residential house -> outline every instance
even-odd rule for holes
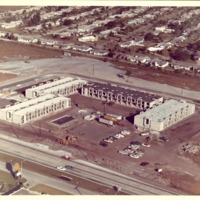
[[[86,36],[79,38],[78,41],[83,42],[94,42],[98,40],[98,37],[92,36]]]
[[[136,18],[136,19],[128,21],[128,25],[133,25],[131,24],[136,25],[137,25],[141,24],[145,22],[145,19],[140,18]]]
[[[174,29],[167,28],[167,26],[162,26],[160,27],[156,27],[155,30],[157,32],[170,33],[174,32]]]
[[[61,45],[60,46],[61,49],[66,50],[72,49],[73,45],[74,44],[67,44],[65,43]]]
[[[6,32],[4,32],[0,31],[0,37],[6,37],[4,36],[8,33]]]
[[[74,45],[73,47],[72,45],[72,49],[75,50],[83,52],[89,52],[93,49],[91,47],[81,46]]]
[[[92,54],[99,56],[104,56],[108,55],[109,52],[105,50],[101,50],[93,49],[89,52]]]
[[[19,37],[17,38],[18,42],[27,43],[32,43],[33,38],[29,37],[21,36],[23,37]]]
[[[160,60],[158,60],[154,62],[154,65],[155,67],[164,68],[169,66],[169,62]]]
[[[13,28],[20,25],[21,23],[22,25],[22,21],[20,20],[18,21],[12,21],[9,23],[1,23],[1,25],[0,26],[3,28],[7,28],[5,29],[9,28]]]
[[[150,47],[146,49],[151,52],[155,52],[160,51],[164,49],[164,46],[156,47],[157,46],[153,47]]]

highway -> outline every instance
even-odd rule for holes
[[[68,193],[70,194],[77,195],[90,195],[95,194],[94,192],[84,189],[80,187],[79,186],[77,190],[77,187],[73,185],[68,183],[68,182],[63,180],[59,180],[45,176],[40,174],[23,169],[22,172],[22,177],[28,180],[29,188],[31,188],[37,185],[38,183],[46,185]],[[9,173],[9,172],[6,168],[6,164],[2,162],[0,162],[0,169]]]
[[[181,194],[179,191],[172,189],[165,188],[156,186],[152,184],[147,183],[110,170],[104,168],[84,161],[79,160],[69,161],[61,159],[60,156],[63,155],[63,152],[57,152],[41,147],[12,138],[8,138],[7,136],[0,135],[0,152],[6,153],[22,158],[22,159],[32,161],[39,164],[52,168],[54,168],[59,165],[70,165],[74,167],[74,171],[69,169],[65,172],[75,175],[84,179],[104,185],[110,187],[117,186],[121,187],[123,192],[133,195],[176,195]],[[38,178],[38,183],[40,183],[40,178]]]

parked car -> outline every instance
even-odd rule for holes
[[[142,143],[142,146],[148,147],[152,146],[150,144]]]
[[[103,141],[109,143],[113,143],[113,141],[112,140],[108,140],[104,139]]]
[[[127,151],[119,150],[118,153],[126,155],[129,153]]]
[[[73,170],[75,168],[73,166],[67,165],[65,167],[66,169],[70,169]]]
[[[162,141],[168,142],[169,141],[168,137],[164,136],[160,136],[159,139],[164,140]]]
[[[55,168],[61,171],[65,171],[66,170],[65,167],[61,166],[58,166]]]
[[[61,156],[61,158],[67,160],[71,160],[71,157],[69,157],[65,155]]]
[[[108,105],[110,106],[112,106],[116,103],[112,102],[109,102]]]
[[[142,143],[138,141],[131,141],[131,143],[129,144],[134,145],[141,145]]]
[[[164,171],[160,168],[156,168],[158,169],[155,169],[155,171],[160,173],[160,172]]]
[[[124,151],[129,153],[133,153],[133,150],[131,149],[124,149]]]
[[[140,156],[136,154],[131,154],[129,155],[131,158],[135,158],[138,159]]]
[[[149,162],[141,162],[140,166],[145,166],[149,165]]]
[[[140,134],[142,136],[147,136],[151,134],[149,132],[145,132]]]
[[[124,135],[128,135],[132,132],[129,130],[122,130],[120,133]]]
[[[121,134],[116,134],[112,137],[119,138],[123,138],[125,136]]]
[[[138,150],[136,149],[140,148],[140,145],[130,145],[127,147],[134,150]]]
[[[119,139],[120,138],[113,137],[115,136],[111,136],[107,139],[110,140],[114,141],[113,142]]]
[[[100,144],[101,146],[106,147],[108,146],[108,143],[104,141],[101,141]]]

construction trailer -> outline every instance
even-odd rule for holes
[[[158,106],[145,112],[142,112],[134,117],[134,124],[139,127],[143,129],[149,129],[157,131],[161,131],[177,123],[181,120],[195,113],[195,104],[190,103],[186,103],[186,101],[180,100],[175,100],[171,99],[160,105]]]
[[[102,118],[100,116],[99,121],[101,123],[102,123],[113,126],[114,125],[114,121],[108,119]]]
[[[15,105],[5,107],[5,108],[0,109],[0,119],[20,125],[24,124],[31,121],[47,116],[67,108],[71,107],[71,100],[72,99],[61,96],[56,96],[52,94],[48,94],[34,99],[28,100],[24,102],[16,102]]]
[[[82,87],[87,83],[87,81],[79,79],[80,78],[66,77],[68,78],[63,78],[59,80],[56,79],[52,82],[50,82],[50,81],[45,84],[42,83],[38,86],[35,85],[31,87],[33,88],[26,89],[25,94],[26,97],[31,99],[34,98],[44,95],[48,94],[61,95],[65,96],[73,94],[78,92],[78,89]]]

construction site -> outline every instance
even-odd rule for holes
[[[77,87],[72,84],[69,94],[65,93],[67,89],[58,90],[56,82],[60,80],[70,79],[69,78],[61,79],[57,78],[57,80],[51,79],[42,81],[43,85],[39,82],[36,84],[18,88],[8,93],[1,89],[2,97],[1,101],[5,104],[0,110],[1,114],[1,131],[12,137],[17,137],[18,139],[33,143],[39,143],[47,145],[52,149],[59,149],[67,151],[71,153],[73,158],[82,159],[119,172],[144,178],[151,180],[157,177],[155,181],[159,184],[168,185],[172,185],[169,181],[171,174],[171,167],[182,165],[183,161],[176,153],[172,154],[169,152],[174,152],[181,145],[180,136],[182,141],[187,140],[197,134],[199,129],[195,122],[199,121],[200,115],[194,104],[190,104],[193,106],[191,116],[179,121],[166,129],[161,131],[150,129],[149,127],[134,125],[134,119],[142,112],[152,111],[160,106],[164,105],[167,99],[161,96],[150,94],[155,97],[155,103],[151,108],[144,106],[140,106],[145,104],[126,105],[116,101],[104,98],[104,99],[89,97],[82,95],[82,88],[86,87],[87,81],[76,78],[79,82]],[[24,116],[29,116],[27,111],[34,107],[33,101],[38,104],[31,114],[30,120],[23,124],[18,121],[14,121],[14,117],[20,109],[25,109]],[[164,177],[153,173],[158,164],[169,175]],[[45,103],[42,106],[42,98],[46,98],[45,96],[58,99],[57,103],[53,104],[44,99]],[[41,91],[40,86],[48,88],[48,84],[57,89],[43,90],[44,96],[38,91]],[[183,133],[179,131],[183,126],[191,127],[192,123],[192,130]],[[146,167],[146,173],[142,170],[140,164],[145,161],[149,164]],[[176,159],[176,163],[167,165],[167,159]],[[34,99],[32,96],[26,97],[27,91],[33,91]],[[66,100],[66,106],[62,107],[61,98]],[[116,88],[126,90],[121,86],[112,86]],[[159,156],[164,153],[166,156]],[[50,80],[54,80],[52,85]],[[46,92],[50,90],[50,94]],[[156,99],[161,99],[157,102]],[[42,111],[45,113],[43,116]]]

